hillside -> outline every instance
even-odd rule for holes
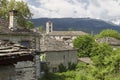
[[[37,19],[33,19],[31,20],[34,24],[36,26],[42,26],[40,25],[44,26],[45,29],[45,23],[48,21],[52,21],[54,26],[54,30],[68,30],[70,28],[74,30],[79,30],[84,31],[89,33],[93,32],[95,34],[100,32],[101,30],[106,29],[113,29],[119,31],[120,31],[120,26],[112,24],[113,23],[103,21],[101,20],[96,19],[84,18],[41,18]]]

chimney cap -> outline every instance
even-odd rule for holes
[[[14,9],[9,11],[10,12],[12,12],[17,13],[18,11]]]

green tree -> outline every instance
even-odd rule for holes
[[[114,69],[115,73],[120,73],[120,47],[118,48],[116,48],[118,49],[114,51],[114,52],[109,59],[109,60],[113,61],[113,64],[115,68],[114,67],[115,71]]]
[[[26,3],[22,1],[7,0],[0,0],[0,18],[3,18],[8,20],[9,16],[9,11],[13,10],[14,9],[18,11],[17,22],[18,20],[18,25],[22,27],[26,27],[24,28],[29,27],[27,26],[29,22],[27,20],[31,18],[32,17],[32,13],[31,13],[29,8],[27,4],[28,3]]]
[[[26,28],[29,29],[34,28],[34,26],[33,22],[29,21],[26,21]]]
[[[38,26],[38,27],[40,31],[41,32],[43,32],[41,33],[45,32],[45,30],[43,26],[41,25],[42,26]]]
[[[80,36],[75,39],[74,39],[73,43],[74,47],[78,48],[78,56],[81,57],[85,57],[88,56],[86,57],[90,56],[91,51],[92,47],[93,46],[95,42],[93,37],[89,35],[82,35],[84,36]]]
[[[105,44],[97,44],[97,45],[95,48],[94,46],[91,52],[91,58],[94,64],[93,66],[94,66],[93,70],[95,70],[91,73],[93,73],[93,75],[96,79],[105,80],[105,76],[113,72],[114,69],[113,60],[111,60],[112,58],[110,60],[110,58],[113,54],[114,53],[112,48],[107,44],[103,43]]]
[[[95,64],[101,66],[99,65],[104,65],[104,60],[107,56],[108,57],[112,54],[113,50],[109,45],[104,43],[105,44],[97,44],[94,48],[93,46],[90,56],[91,54],[92,59]]]
[[[4,18],[7,17],[7,10],[8,0],[0,0],[0,18]]]
[[[104,30],[97,35],[96,34],[96,38],[111,37],[113,37],[117,39],[120,39],[120,35],[119,32],[116,31],[111,29],[107,29],[105,30]]]

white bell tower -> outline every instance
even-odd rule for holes
[[[53,31],[53,23],[51,21],[47,21],[49,22],[46,22],[46,33],[48,34]]]

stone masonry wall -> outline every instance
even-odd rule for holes
[[[15,77],[15,66],[14,65],[10,65],[8,66],[0,66],[0,80],[16,80]]]
[[[70,62],[73,63],[77,63],[77,51],[57,51],[55,52],[46,52],[46,61],[49,63],[48,66],[50,68],[50,72],[53,72],[53,68],[56,68],[58,71],[58,65],[62,63],[64,65],[67,67],[68,67],[68,63]]]
[[[22,61],[24,62],[19,62],[15,65],[16,69],[16,80],[35,80],[35,69],[33,65],[35,64],[31,61]]]
[[[35,55],[34,61],[25,61],[19,62],[15,65],[16,69],[16,80],[38,80],[39,77],[40,79],[40,59],[39,55]]]

